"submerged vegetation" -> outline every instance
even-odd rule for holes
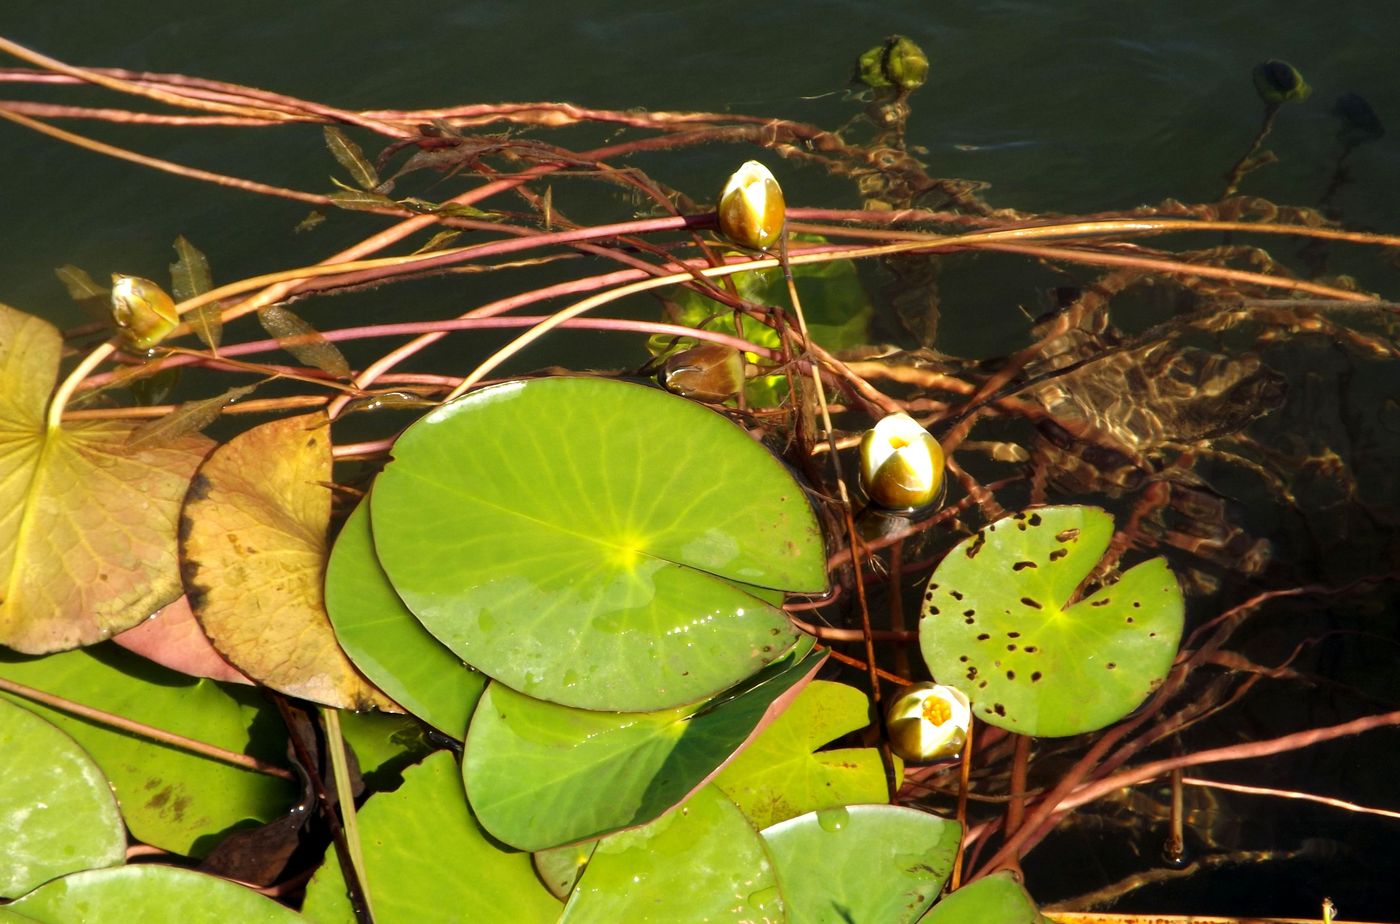
[[[1340,98],[1336,182],[1316,207],[1282,205],[1245,193],[1274,123],[1309,87],[1284,61],[1255,68],[1265,120],[1215,200],[1088,215],[1034,215],[996,204],[978,183],[934,176],[905,136],[929,63],[915,43],[896,35],[858,59],[861,111],[841,128],[706,112],[601,111],[563,103],[471,104],[424,111],[353,111],[202,78],[76,67],[0,39],[37,99],[0,101],[0,116],[50,138],[198,181],[306,204],[300,233],[353,224],[364,238],[315,263],[214,286],[217,256],[180,237],[169,285],[106,268],[58,267],[70,295],[104,319],[71,331],[0,305],[0,647],[0,843],[0,915],[63,921],[79,906],[162,920],[420,921],[443,908],[479,921],[792,920],[1036,922],[1036,898],[1069,914],[1196,871],[1301,857],[1308,845],[1233,842],[1193,822],[1189,792],[1232,788],[1188,771],[1296,751],[1400,722],[1383,688],[1339,690],[1336,719],[1297,707],[1321,680],[1310,666],[1331,636],[1364,647],[1363,626],[1333,619],[1327,601],[1374,608],[1395,572],[1395,480],[1366,455],[1395,411],[1375,390],[1397,361],[1396,305],[1332,267],[1334,248],[1391,259],[1400,237],[1345,229],[1328,204],[1352,151],[1384,131],[1364,99]],[[201,170],[96,140],[105,122],[178,128],[284,126],[336,171],[335,188],[312,192]],[[1123,807],[1137,852],[1116,881],[1041,887],[1037,848],[1149,783],[1168,786],[1169,818]],[[1002,356],[958,356],[939,335],[941,318],[982,308],[950,273],[972,260],[1004,260],[1041,308]],[[431,275],[460,287],[464,313],[332,326],[319,308],[341,292],[397,297]],[[677,189],[639,165],[705,145],[733,152],[730,184]],[[859,209],[803,206],[784,181],[805,171],[851,184]],[[571,341],[581,329],[608,332],[633,344],[630,368],[596,368]],[[1235,730],[1242,709],[1279,702],[1291,723],[1264,736]],[[53,100],[71,84],[97,86],[121,101],[100,108]],[[540,342],[567,345],[569,367],[537,368]],[[1259,798],[1322,799],[1298,787],[1252,788]],[[481,298],[481,275],[511,280],[512,295]]]

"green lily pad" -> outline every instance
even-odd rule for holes
[[[463,737],[472,711],[486,684],[486,677],[464,665],[458,657],[429,634],[398,597],[375,556],[368,503],[361,503],[344,524],[326,565],[325,604],[339,644],[361,672],[402,707],[452,737]]]
[[[951,872],[961,833],[959,823],[910,808],[887,805],[852,805],[811,812],[779,823],[761,831],[775,863],[791,920],[818,924],[842,924],[846,922],[880,922],[884,924],[909,924],[933,904]]]
[[[951,893],[919,920],[919,924],[965,924],[970,921],[979,924],[1048,924],[1024,889],[1008,871],[1002,871],[973,882]]]
[[[733,582],[786,591],[820,592],[826,585],[823,543],[813,512],[801,488],[781,464],[743,431],[715,412],[656,389],[613,380],[565,377],[513,382],[477,391],[425,415],[402,435],[370,498],[377,554],[399,595],[428,629],[466,662],[524,694],[570,706],[615,711],[654,711],[701,700],[751,675],[789,649],[797,636],[786,615]]]
[[[377,924],[406,924],[443,919],[448,908],[450,919],[492,924],[549,924],[557,919],[562,905],[537,879],[528,854],[509,851],[490,841],[473,817],[462,790],[459,772],[451,753],[439,751],[404,773],[404,783],[396,792],[375,794],[357,814],[371,904]],[[343,914],[349,907],[340,866],[332,850],[308,887],[302,915],[321,924],[337,924],[354,919]]]
[[[752,824],[760,829],[814,810],[849,804],[888,802],[889,794],[880,752],[870,748],[844,748],[818,752],[820,746],[869,724],[869,701],[865,693],[851,686],[817,679],[802,689],[793,703],[767,727],[715,778],[716,785],[741,808]]]
[[[786,920],[774,869],[763,841],[735,805],[713,786],[704,787],[676,810],[641,828],[615,834],[601,840],[561,916],[560,924],[611,923],[629,921],[781,922]]]
[[[136,840],[176,853],[201,855],[212,848],[215,837],[238,823],[257,824],[282,814],[297,796],[293,783],[222,763],[0,693],[0,697],[16,702],[69,733],[94,758],[116,792],[123,818]],[[282,723],[252,688],[222,685],[169,671],[111,644],[39,658],[21,658],[0,649],[0,677],[238,753],[250,753],[276,764],[284,761],[285,739]]]
[[[79,872],[48,883],[9,906],[11,910],[45,924],[73,924],[77,922],[139,921],[143,924],[224,924],[233,920],[245,924],[296,924],[305,918],[253,890],[224,879],[188,870],[152,864],[142,864],[110,869]]]
[[[1132,567],[1114,583],[1069,606],[1066,602],[1101,559],[1113,535],[1113,517],[1096,507],[1040,507],[1002,519],[955,547],[938,566],[929,582],[920,627],[921,650],[932,674],[940,682],[964,690],[981,719],[1008,730],[1034,736],[1068,736],[1102,728],[1133,711],[1162,682],[1175,657],[1183,626],[1184,606],[1179,584],[1161,557]]]
[[[501,841],[519,848],[538,851],[653,821],[702,784],[772,715],[786,705],[786,694],[818,668],[826,656],[807,641],[789,657],[710,701],[652,713],[600,713],[534,700],[494,682],[483,696],[468,732],[463,770],[470,801],[483,826]]]
[[[0,898],[14,898],[51,879],[74,871],[122,864],[125,854],[125,832],[112,791],[96,763],[74,740],[53,725],[24,708],[0,700],[0,840]]]

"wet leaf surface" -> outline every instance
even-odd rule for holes
[[[49,432],[44,425],[45,408],[56,378],[60,347],[58,332],[48,323],[0,305],[0,643],[27,653],[45,653],[93,643],[131,627],[180,595],[174,535],[179,505],[191,476],[212,443],[199,436],[184,436],[160,445],[133,450],[125,445],[134,425],[115,421],[80,421]]]
[[[401,436],[371,496],[374,539],[380,560],[401,598],[430,631],[472,666],[530,696],[583,708],[636,711],[667,708],[713,695],[782,656],[797,638],[785,614],[733,582],[790,591],[821,591],[826,583],[822,538],[801,488],[772,455],[720,415],[655,389],[603,379],[552,378],[485,388],[428,414]]]
[[[152,864],[77,873],[49,883],[9,906],[15,911],[44,924],[71,924],[75,922],[140,921],[144,924],[225,924],[234,920],[243,924],[295,924],[305,919],[254,890],[214,877],[188,870]]]
[[[761,831],[774,861],[791,920],[824,924],[842,924],[849,921],[911,924],[934,902],[952,869],[961,831],[959,824],[915,809],[888,805],[851,805],[823,809],[787,820]],[[964,920],[982,922],[981,918],[971,917]]]
[[[331,452],[329,430],[321,413],[277,420],[242,433],[212,453],[192,483],[181,523],[182,568],[191,607],[205,632],[223,657],[248,676],[286,694],[345,709],[391,708],[395,706],[357,671],[338,645],[324,608],[322,583],[330,515]]]
[[[39,716],[19,706],[0,699],[0,839],[0,898],[14,898],[57,876],[81,870],[118,865],[125,859],[126,835],[111,789],[97,764],[71,737]]]

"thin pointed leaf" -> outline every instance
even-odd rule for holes
[[[177,261],[169,266],[172,279],[172,296],[176,302],[182,302],[208,291],[213,287],[207,257],[182,236],[178,236],[173,245],[177,255]],[[221,341],[222,329],[221,307],[217,302],[199,307],[189,314],[186,319],[200,340],[216,351]]]
[[[273,304],[259,310],[258,317],[263,328],[276,339],[283,348],[301,362],[319,369],[337,378],[347,378],[350,374],[350,366],[341,352],[310,325],[290,310]]]
[[[335,126],[325,126],[323,130],[326,143],[333,156],[349,173],[355,183],[365,190],[374,190],[379,184],[378,172],[364,155],[360,147]]]
[[[217,420],[223,408],[256,390],[257,384],[232,388],[220,395],[207,399],[185,402],[164,416],[142,424],[132,431],[127,440],[127,448],[134,449],[161,444],[186,434],[199,432]]]

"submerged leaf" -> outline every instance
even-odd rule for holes
[[[256,389],[257,384],[232,388],[220,395],[207,399],[185,402],[164,416],[139,425],[126,440],[128,448],[135,449],[164,443],[183,435],[200,431],[218,419],[224,407],[246,396]]]
[[[94,320],[110,325],[112,321],[110,310],[110,288],[97,284],[86,271],[74,265],[66,264],[55,269],[55,274],[65,287],[70,297],[77,304]]]
[[[379,184],[378,172],[364,155],[360,147],[337,127],[328,125],[323,128],[324,136],[327,147],[340,165],[346,169],[356,184],[366,190],[374,190]]]
[[[332,478],[329,430],[323,413],[277,420],[241,434],[212,453],[192,482],[180,527],[183,576],[193,611],[216,648],[243,673],[281,692],[344,709],[395,709],[393,704],[358,673],[337,643],[323,604],[322,576],[326,559],[331,495],[326,485]]]
[[[41,653],[90,644],[131,627],[180,595],[175,535],[179,506],[191,476],[212,443],[200,436],[181,436],[164,444],[133,450],[126,444],[134,425],[115,421],[82,421],[47,430],[43,418],[59,362],[60,336],[49,323],[0,305],[0,643],[24,652]]]
[[[350,366],[341,352],[310,325],[290,310],[273,304],[258,311],[258,319],[265,330],[276,339],[283,348],[301,362],[319,369],[337,378],[347,378],[350,374]]]
[[[209,291],[212,286],[211,275],[206,257],[183,236],[178,236],[173,245],[177,255],[177,261],[169,266],[172,279],[172,295],[177,302],[183,302]],[[217,349],[221,341],[222,329],[221,307],[217,302],[201,306],[188,314],[187,321],[200,339],[212,349]]]

